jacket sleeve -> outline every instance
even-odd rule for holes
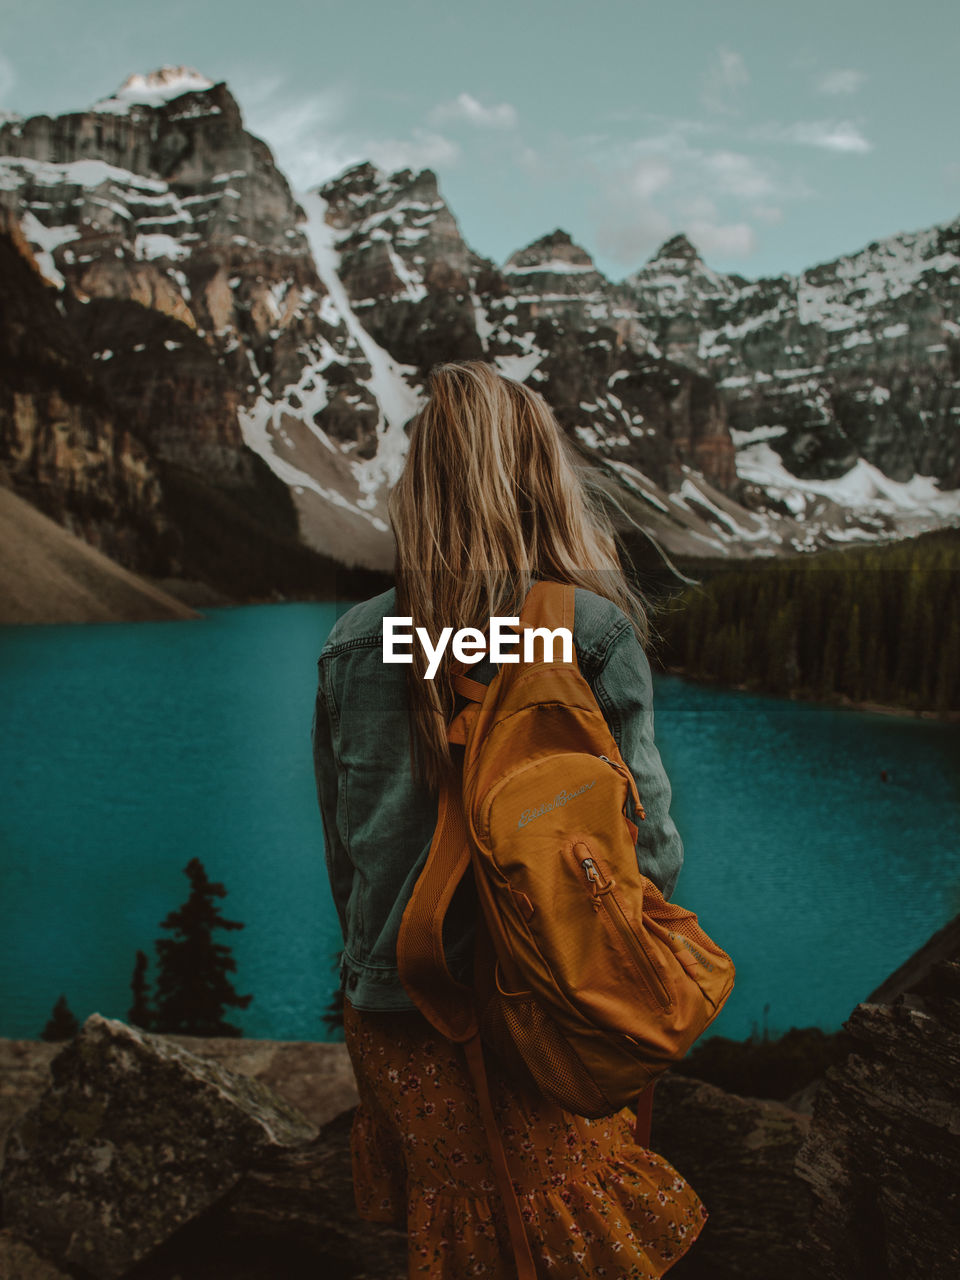
[[[637,858],[640,870],[669,898],[675,887],[683,861],[683,843],[670,814],[671,787],[654,740],[652,680],[649,662],[628,620],[607,645],[599,671],[590,684],[609,725],[624,761],[634,777],[647,818],[638,822]]]
[[[331,705],[331,696],[326,686],[327,674],[325,665],[321,659],[318,671],[318,687],[311,730],[314,768],[317,795],[323,826],[326,862],[332,893],[344,939],[347,931],[346,905],[352,888],[353,876],[352,866],[340,835],[337,820],[339,785],[339,774],[334,745],[336,718],[336,707]]]

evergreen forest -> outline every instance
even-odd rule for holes
[[[886,545],[851,548],[745,566],[698,565],[699,584],[662,604],[654,622],[659,636],[654,655],[661,668],[752,690],[827,701],[876,704],[948,717],[960,710],[960,529],[949,529]]]

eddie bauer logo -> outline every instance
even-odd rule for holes
[[[588,783],[582,784],[577,790],[570,792],[563,790],[550,801],[546,802],[538,808],[524,810],[521,814],[518,821],[518,829],[527,825],[538,817],[557,808],[562,807],[571,800],[588,790],[595,784],[596,778]]]
[[[668,931],[668,936],[672,942],[678,943],[685,947],[701,965],[710,972],[713,972],[714,966],[705,956],[686,939],[678,935],[672,931]]]

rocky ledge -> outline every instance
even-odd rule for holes
[[[175,1280],[276,1280],[311,1275],[398,1280],[406,1274],[404,1233],[356,1219],[350,1179],[349,1133],[356,1092],[345,1046],[161,1037],[94,1015],[61,1051],[37,1042],[0,1041],[0,1128],[8,1128],[0,1180],[0,1274],[7,1280]],[[884,1280],[891,1277],[955,1280],[960,1262],[960,917],[853,1012],[846,1026],[846,1054],[817,1084],[789,1102],[740,1096],[703,1081],[670,1074],[657,1087],[653,1144],[688,1176],[712,1214],[697,1246],[671,1272],[679,1280],[807,1280]]]

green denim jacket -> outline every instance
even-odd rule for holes
[[[323,823],[327,869],[344,940],[339,969],[345,991],[355,1008],[373,1011],[413,1008],[397,974],[396,947],[401,917],[427,856],[437,818],[437,798],[413,783],[410,772],[406,680],[407,666],[382,662],[382,619],[396,612],[394,589],[355,606],[337,620],[318,658],[318,687],[311,733],[318,800]],[[580,587],[576,588],[573,636],[581,671],[590,684],[625,761],[634,775],[647,818],[639,824],[637,851],[639,867],[668,897],[675,886],[683,858],[682,842],[669,813],[671,790],[654,741],[651,670],[628,618],[613,602]],[[469,980],[476,902],[469,876],[453,900],[445,925],[444,943],[450,969],[462,979]],[[469,670],[472,677],[488,683],[497,669],[486,657]]]

